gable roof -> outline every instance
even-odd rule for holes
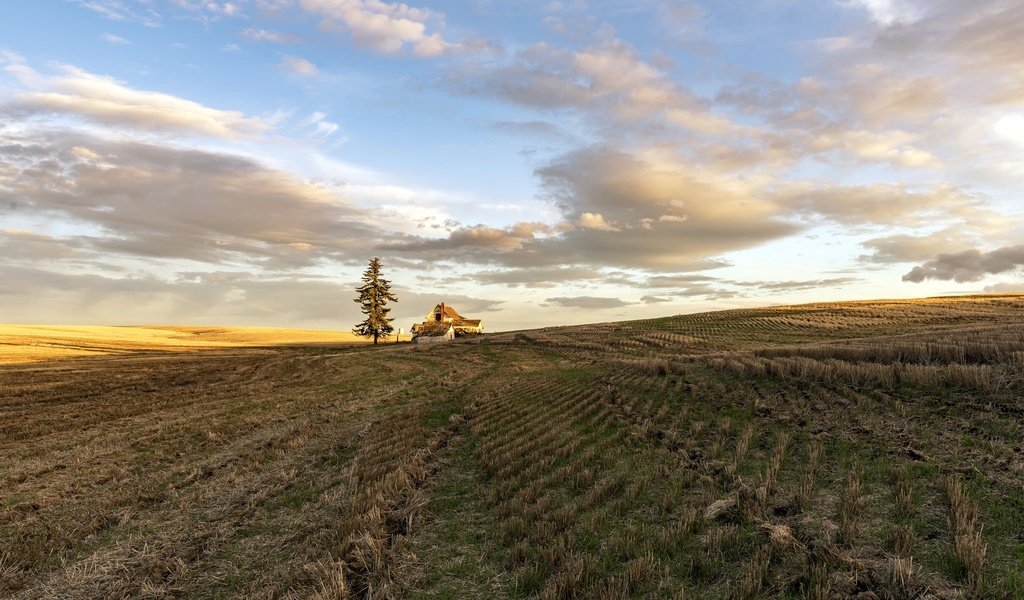
[[[442,302],[435,305],[428,313],[428,319],[433,318],[439,308],[443,308],[443,313],[444,317],[454,319],[461,319],[463,318],[455,309],[443,302]]]

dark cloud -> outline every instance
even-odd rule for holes
[[[560,238],[567,248],[581,259],[608,265],[679,271],[714,268],[722,264],[708,259],[726,252],[747,248],[794,233],[799,227],[782,221],[774,205],[760,197],[756,190],[714,175],[689,168],[677,159],[646,159],[607,147],[595,147],[571,153],[538,170],[548,196],[576,228]]]
[[[80,250],[82,243],[77,240],[63,240],[48,235],[16,229],[2,229],[0,233],[0,254],[6,261],[27,263],[46,262],[60,260],[64,261],[76,259],[82,257]]]
[[[550,306],[554,306],[566,308],[576,308],[588,310],[598,310],[624,307],[633,304],[625,301],[619,298],[609,297],[576,296],[574,297],[555,297],[546,299],[545,304]]]
[[[902,277],[904,281],[921,282],[927,279],[952,280],[959,283],[977,281],[988,275],[1012,272],[1024,266],[1024,245],[1013,245],[987,252],[977,249],[971,249],[957,253],[941,254],[936,258],[914,268]]]
[[[917,236],[904,234],[893,235],[876,238],[863,242],[863,246],[871,250],[871,254],[861,255],[861,261],[883,264],[924,261],[941,253],[971,245],[972,240],[970,236],[966,235],[962,228],[948,228],[930,234]]]
[[[1024,282],[1007,282],[986,286],[983,290],[984,293],[1024,293]]]
[[[641,283],[644,287],[653,288],[671,288],[684,287],[696,284],[702,284],[719,280],[717,278],[705,275],[693,274],[669,274],[665,275],[653,275],[645,278]]]
[[[752,284],[756,288],[774,293],[780,293],[824,289],[843,287],[861,281],[859,278],[851,277],[841,277],[839,278],[834,278],[810,280],[798,280],[771,282],[759,282]]]
[[[547,288],[559,286],[566,282],[572,281],[593,280],[602,278],[602,273],[599,269],[567,266],[569,267],[542,267],[526,269],[513,269],[482,271],[474,273],[466,278],[477,283],[488,284],[499,284],[511,287],[521,286],[531,288]]]
[[[57,216],[104,233],[78,236],[76,244],[99,251],[153,258],[182,259],[213,263],[251,264],[266,269],[286,269],[314,265],[325,259],[342,260],[361,255],[385,234],[372,225],[369,212],[353,207],[331,190],[298,179],[239,156],[134,142],[113,141],[73,134],[47,134],[31,147],[47,149],[27,155],[21,150],[26,144],[9,143],[0,148],[0,159],[17,170],[0,191],[0,206],[17,206],[9,212],[25,216]]]

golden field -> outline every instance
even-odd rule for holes
[[[361,343],[365,341],[348,331],[247,327],[106,326],[62,326],[0,325],[0,364],[37,361],[61,358],[105,355],[144,351],[185,351],[299,344],[303,345],[318,344]]]

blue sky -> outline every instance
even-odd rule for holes
[[[1023,289],[1024,53],[1014,28],[1024,20],[1024,6],[1009,0],[962,3],[951,0],[551,1],[387,2],[383,0],[48,0],[2,4],[0,19],[0,321],[84,324],[186,323],[346,328],[357,316],[349,292],[369,257],[380,256],[399,291],[398,325],[406,327],[440,299],[498,329],[622,319],[752,305]]]

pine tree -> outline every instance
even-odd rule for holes
[[[387,316],[391,309],[385,305],[389,302],[397,302],[397,298],[390,292],[391,282],[381,276],[381,260],[375,256],[370,262],[362,277],[363,285],[355,289],[359,295],[354,301],[361,305],[361,311],[368,317],[353,329],[354,334],[367,338],[372,337],[375,345],[379,342],[377,338],[389,336],[394,330],[391,323],[394,319]]]

